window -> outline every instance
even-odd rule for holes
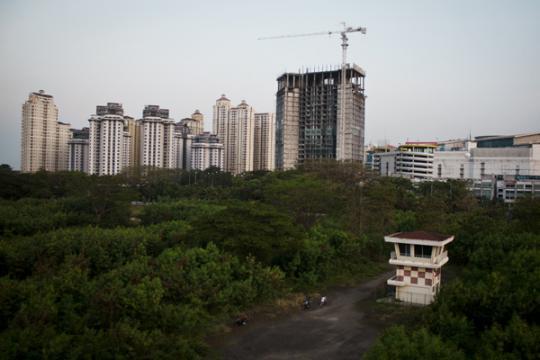
[[[428,258],[430,258],[432,253],[432,247],[430,246],[419,245],[415,245],[414,251],[415,249],[415,257]]]
[[[408,244],[399,244],[399,251],[401,256],[411,256],[410,249],[410,245]]]

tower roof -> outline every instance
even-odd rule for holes
[[[223,101],[221,100],[230,101],[226,96],[225,94],[222,94],[220,98],[216,100],[219,101]]]
[[[403,239],[418,240],[441,241],[445,241],[453,236],[438,233],[434,232],[422,231],[412,231],[410,232],[400,232],[388,235],[390,237]]]

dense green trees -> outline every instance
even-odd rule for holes
[[[478,205],[461,181],[415,185],[404,179],[374,177],[353,164],[314,161],[295,171],[247,173],[236,177],[214,170],[188,172],[165,170],[133,169],[116,177],[95,177],[77,173],[53,173],[20,174],[0,166],[0,358],[116,358],[120,357],[197,358],[206,355],[204,338],[214,326],[258,303],[265,302],[292,291],[306,291],[341,277],[353,277],[378,271],[387,258],[388,250],[381,235],[396,231],[427,229],[457,234],[451,250],[452,261],[468,266],[462,278],[445,289],[418,329],[392,329],[373,350],[372,358],[455,357],[469,356],[494,357],[500,352],[518,358],[538,351],[538,311],[538,224],[538,200],[524,200],[511,207],[495,204]]]
[[[540,236],[535,225],[540,223],[540,200],[522,199],[509,208],[494,205],[486,208],[476,208],[467,217],[459,216],[457,221],[460,225],[450,257],[464,265],[461,278],[444,286],[436,301],[426,312],[423,323],[412,329],[394,328],[388,330],[371,352],[369,358],[410,358],[411,345],[418,341],[417,334],[422,333],[429,338],[445,340],[445,350],[451,350],[452,356],[485,359],[536,359],[540,353],[540,269]],[[422,358],[424,353],[418,348],[417,352]],[[457,198],[458,205],[464,203]],[[455,213],[450,217],[456,221]]]

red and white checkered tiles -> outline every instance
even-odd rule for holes
[[[440,276],[441,270],[439,269],[422,268],[405,266],[399,265],[396,270],[396,280],[415,285],[432,286],[436,285],[440,280]]]

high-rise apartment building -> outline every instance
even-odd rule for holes
[[[127,160],[126,158],[124,162],[127,167],[136,167],[140,166],[141,142],[141,129],[140,122],[129,116],[124,116],[126,133],[125,135],[129,148],[125,151],[129,154]]]
[[[213,107],[213,133],[217,135],[220,141],[224,142],[227,136],[227,123],[229,111],[231,107],[231,103],[229,99],[223,94],[220,98],[216,100],[216,103]]]
[[[276,168],[281,169],[288,169],[293,168],[307,160],[322,159],[333,159],[347,161],[362,161],[364,148],[365,99],[364,92],[364,84],[365,72],[357,65],[346,65],[344,81],[342,84],[342,70],[308,72],[302,73],[286,73],[277,78],[278,86],[276,108]]]
[[[70,124],[61,122],[58,122],[56,139],[57,143],[56,162],[56,171],[67,171],[69,168],[69,148],[68,143],[71,138]]]
[[[68,143],[69,152],[68,171],[76,171],[88,173],[89,171],[89,129],[90,128],[86,127],[80,130],[76,129],[71,129],[71,137]]]
[[[224,148],[224,170],[236,174],[240,174],[244,172],[253,171],[254,116],[255,112],[253,108],[247,104],[244,100],[238,106],[229,109],[228,116],[225,123],[226,131],[226,135],[223,140]]]
[[[201,114],[199,110],[195,110],[195,111],[191,116],[191,118],[186,118],[181,120],[180,123],[186,126],[190,129],[190,133],[193,135],[198,135],[203,133],[204,131],[204,117],[202,113]]]
[[[271,171],[275,169],[275,115],[272,113],[255,113],[254,118],[254,151],[253,170],[269,170]]]
[[[174,135],[175,131],[175,125],[172,119],[168,119],[169,111],[166,109],[161,109],[156,105],[152,105],[150,110],[148,105],[143,112],[144,117],[140,120],[141,132],[141,153],[140,164],[143,166],[165,168],[176,168],[177,160],[177,152],[175,139]],[[144,116],[145,115],[161,115],[159,116]]]
[[[109,103],[105,106],[96,106],[96,115],[92,115],[89,120],[89,173],[100,175],[115,175],[120,173],[129,163],[129,157],[132,156],[129,152],[131,137],[126,126],[126,120],[123,115],[123,111],[122,104],[116,103]]]
[[[223,166],[223,144],[220,143],[217,135],[207,132],[194,136],[191,146],[191,169],[198,170],[204,170],[210,167],[216,167],[222,170]]]
[[[28,99],[22,106],[21,158],[21,171],[26,172],[35,172],[39,170],[56,171],[67,170],[68,166],[68,147],[67,143],[70,135],[68,124],[58,122],[58,110],[54,102],[53,96],[45,93],[42,89],[38,92],[34,92],[30,94]]]

